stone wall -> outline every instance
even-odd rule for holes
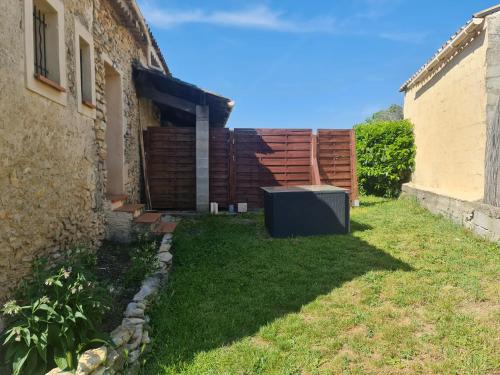
[[[403,194],[409,196],[415,197],[421,205],[433,213],[442,215],[447,218],[451,219],[453,222],[470,230],[477,235],[492,241],[500,241],[500,208],[480,203],[469,202],[452,198],[421,189],[417,188],[411,184],[403,184]]]
[[[415,171],[412,178],[413,184],[423,189],[459,199],[471,201],[482,200],[484,192],[484,173],[487,123],[486,116],[487,99],[485,78],[486,74],[486,54],[488,43],[488,33],[484,31],[479,35],[445,65],[427,79],[408,90],[405,96],[404,115],[414,124],[417,150]]]
[[[150,127],[157,127],[161,126],[161,121],[160,117],[161,117],[159,108],[149,99],[145,98],[139,98],[140,112],[140,122],[143,129],[146,129]]]
[[[113,17],[113,13],[106,1],[95,2],[94,14],[95,18],[93,31],[96,52],[96,56],[106,55],[113,62],[116,69],[122,75],[125,128],[125,170],[127,174],[125,181],[125,190],[131,202],[136,202],[140,200],[141,173],[139,137],[140,126],[139,117],[139,102],[132,79],[132,63],[137,61],[147,66],[147,59],[143,45],[138,45],[131,34]],[[102,135],[101,131],[105,128],[104,77],[104,60],[98,58],[96,62],[96,84],[98,97],[102,99],[98,103],[98,132]],[[105,155],[105,143],[101,141],[100,146]]]
[[[68,102],[65,107],[26,89],[25,80],[23,0],[1,0],[0,5],[0,94],[0,252],[0,303],[12,287],[29,272],[32,260],[39,255],[51,255],[55,257],[69,247],[82,244],[94,248],[100,244],[104,234],[106,202],[105,138],[106,126],[106,104],[104,98],[104,73],[103,52],[109,57],[118,71],[122,73],[124,95],[126,192],[131,202],[138,202],[140,198],[141,166],[138,140],[139,128],[139,116],[138,101],[132,80],[132,61],[139,61],[145,64],[147,46],[140,44],[116,18],[106,0],[64,0],[65,12],[65,34]],[[75,47],[75,18],[93,34],[95,47],[97,115],[96,121],[77,112]]]

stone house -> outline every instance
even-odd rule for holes
[[[30,269],[34,258],[45,255],[57,258],[64,250],[77,245],[97,248],[106,235],[113,237],[113,212],[117,211],[134,216],[143,209],[144,184],[143,180],[141,139],[142,131],[151,126],[173,126],[186,110],[186,101],[196,110],[189,117],[200,130],[202,145],[212,121],[226,122],[233,102],[172,78],[164,58],[134,0],[1,0],[0,5],[0,302]],[[177,92],[162,92],[153,88],[155,81],[176,82]],[[149,88],[142,83],[139,91],[135,78],[139,75],[152,77]],[[200,206],[205,206],[203,188],[208,182],[200,178]],[[205,168],[204,159],[200,158],[200,169]]]
[[[417,196],[423,204],[434,212],[443,214],[484,236],[495,239],[500,237],[500,26],[500,4],[476,14],[414,75],[400,88],[404,95],[404,116],[414,124],[417,149],[416,168],[410,183],[405,185],[403,189],[406,193]]]

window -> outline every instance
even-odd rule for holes
[[[58,18],[57,11],[47,2],[43,0],[34,0],[33,7],[33,25],[34,35],[33,39],[34,55],[35,59],[34,63],[35,75],[36,78],[44,78],[45,84],[48,80],[60,86],[61,79],[59,61]]]
[[[64,6],[61,0],[25,0],[25,45],[26,67],[26,82],[27,88],[65,106],[67,97],[65,92],[66,80],[64,41]]]
[[[47,59],[47,17],[45,13],[35,5],[34,6],[33,14],[34,34],[34,51],[35,59],[34,63],[35,67],[35,74],[43,76],[48,78]]]
[[[90,61],[90,46],[80,36],[79,40],[80,44],[79,54],[80,62],[80,68],[81,92],[80,90],[82,101],[83,103],[92,105],[91,79],[90,68],[91,70]]]
[[[84,26],[77,21],[75,21],[75,51],[77,92],[78,108],[79,112],[90,117],[95,118],[95,72],[94,51],[93,40],[91,35]]]

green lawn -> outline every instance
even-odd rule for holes
[[[431,215],[409,199],[390,201],[364,197],[361,207],[352,211],[352,234],[348,236],[331,236],[290,239],[271,239],[264,230],[262,214],[253,213],[236,217],[222,216],[183,220],[174,237],[175,252],[173,274],[152,312],[153,348],[144,370],[145,374],[373,374],[482,374],[500,372],[500,283],[500,246],[478,239],[444,219]]]

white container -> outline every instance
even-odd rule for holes
[[[248,207],[247,203],[238,203],[237,206],[237,212],[240,213],[244,213],[248,212]]]
[[[210,203],[210,213],[214,215],[217,215],[218,213],[218,204],[219,203],[214,202]]]

